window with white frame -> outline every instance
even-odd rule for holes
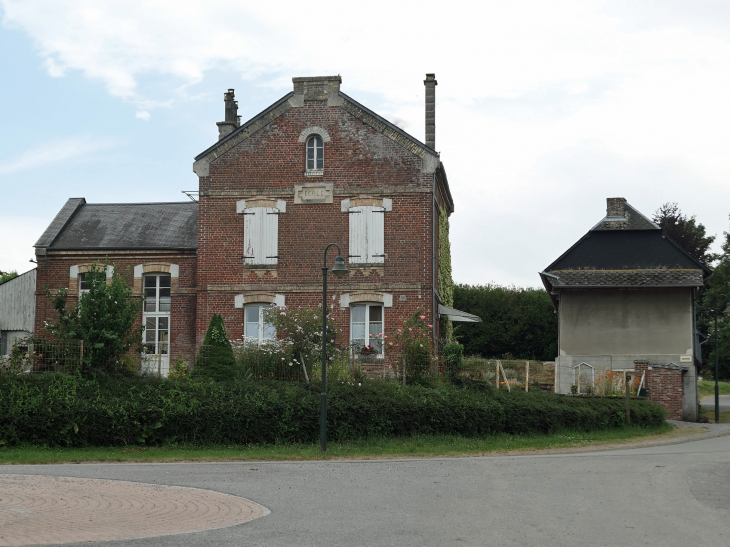
[[[255,265],[274,265],[278,263],[278,221],[279,209],[271,207],[255,207],[246,209],[243,213],[244,217],[244,264]]]
[[[364,348],[372,346],[372,353],[379,355],[383,355],[383,305],[379,303],[377,304],[364,303],[360,304],[352,304],[350,310],[350,338],[353,351],[359,352]]]
[[[323,139],[318,135],[313,135],[307,140],[306,147],[306,171],[319,171],[323,170]]]
[[[90,288],[87,282],[85,273],[79,273],[78,276],[78,281],[79,299],[81,299],[82,295],[89,292]]]
[[[384,245],[384,224],[385,208],[373,206],[357,206],[349,208],[349,262],[354,264],[361,263],[383,263],[385,258]]]
[[[144,287],[143,322],[145,326],[144,337],[145,353],[149,355],[169,355],[169,342],[171,299],[171,274],[146,274],[143,279]]]
[[[265,310],[273,307],[271,305],[259,304],[246,305],[244,309],[244,335],[246,339],[261,341],[275,338],[276,334],[275,327],[266,321]]]

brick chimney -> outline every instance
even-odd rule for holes
[[[304,101],[321,101],[326,100],[328,101],[335,100],[339,93],[342,80],[340,75],[335,76],[297,77],[292,78],[294,94],[302,96]]]
[[[219,129],[219,140],[220,140],[227,136],[240,126],[240,116],[238,116],[238,104],[235,100],[234,89],[229,89],[225,94],[224,92],[225,114],[225,121],[216,123]]]
[[[435,74],[426,74],[426,80],[424,80],[425,90],[425,144],[435,150],[435,87],[437,84]]]
[[[609,218],[626,217],[626,208],[625,210],[626,198],[607,198],[607,217]]]

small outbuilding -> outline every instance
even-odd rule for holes
[[[574,245],[540,273],[544,286],[550,295],[559,317],[558,355],[556,359],[556,393],[570,393],[573,385],[579,392],[592,391],[598,378],[608,371],[633,372],[634,377],[641,379],[650,399],[659,402],[673,419],[698,420],[697,389],[697,369],[702,363],[695,315],[695,303],[711,271],[663,234],[659,226],[628,204],[624,198],[607,198],[607,215]]]
[[[36,287],[37,270],[33,269],[10,280],[0,284],[0,356],[9,354],[16,339],[23,339],[34,332]]]

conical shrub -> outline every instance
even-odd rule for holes
[[[237,372],[233,350],[227,336],[223,320],[220,314],[213,314],[205,338],[198,355],[194,372],[195,377],[207,377],[219,381],[229,380],[235,377]]]

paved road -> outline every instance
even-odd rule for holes
[[[719,409],[722,411],[730,411],[730,395],[719,395]],[[715,406],[714,399],[714,395],[703,397],[700,402],[703,408],[714,410]]]
[[[271,514],[237,526],[210,531],[138,540],[89,543],[83,545],[143,547],[155,546],[208,547],[223,545],[270,546],[483,546],[673,546],[730,544],[730,435],[676,445],[580,454],[485,457],[479,458],[351,462],[163,464],[92,464],[37,466],[0,466],[0,474],[35,474],[121,480],[207,489],[248,498],[270,509]]]

